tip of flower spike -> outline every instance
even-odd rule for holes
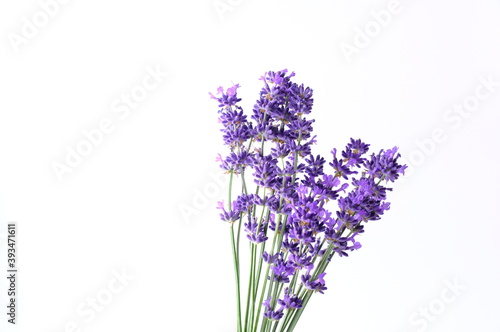
[[[227,89],[226,94],[231,97],[235,96],[237,92],[237,89],[241,86],[238,84],[234,84],[233,86]]]
[[[241,86],[238,84],[234,84],[225,91],[221,86],[217,90],[216,95],[213,94],[209,92],[210,98],[217,100],[219,103],[219,107],[224,107],[228,108],[234,105],[240,101],[242,100],[236,97],[237,91],[237,89]],[[220,97],[215,96],[220,94]]]
[[[390,208],[390,202],[385,202],[381,204],[381,210],[384,211],[388,211]]]
[[[396,154],[398,150],[398,146],[397,148],[396,146],[391,149],[386,150],[385,153],[385,157],[389,158],[393,158]]]
[[[270,304],[272,297],[269,297],[269,298],[265,300],[262,304],[264,306],[268,308],[272,307],[271,306]]]
[[[360,242],[356,242],[351,246],[351,250],[357,250],[361,248],[362,246]]]
[[[408,165],[402,165],[399,172],[401,173],[399,174],[405,175],[405,171],[408,167]]]
[[[217,94],[223,94],[224,90],[222,86],[219,86],[217,89],[216,95]],[[209,94],[212,99],[218,100],[218,98],[212,94],[210,91]]]
[[[276,72],[271,71],[265,72],[264,75],[259,78],[261,80],[265,82],[266,81],[279,85],[281,85],[285,79],[289,79],[294,76],[295,76],[295,72],[291,72],[287,77],[286,74],[288,71],[288,69],[284,69]]]

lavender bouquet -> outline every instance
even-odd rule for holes
[[[326,289],[325,272],[334,255],[348,256],[348,252],[361,248],[356,236],[364,232],[364,223],[378,219],[391,205],[386,200],[386,193],[391,190],[386,184],[395,181],[407,166],[398,164],[399,153],[396,147],[367,155],[370,145],[352,138],[340,155],[333,149],[329,160],[330,174],[324,169],[325,158],[312,155],[311,145],[316,142],[316,136],[312,136],[314,120],[306,117],[311,113],[313,101],[311,88],[291,82],[294,73],[283,71],[267,72],[261,79],[264,85],[249,120],[244,113],[237,95],[238,84],[227,89],[219,88],[216,95],[210,94],[219,104],[219,120],[222,125],[223,139],[229,150],[227,157],[218,156],[217,160],[230,178],[227,202],[218,202],[221,219],[229,224],[236,285],[237,332],[290,332],[294,330],[312,295],[318,292],[323,294]],[[246,232],[247,244],[241,244],[241,231]],[[249,174],[253,176],[253,182],[246,181]]]

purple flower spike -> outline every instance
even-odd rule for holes
[[[388,193],[392,191],[389,185],[403,175],[407,166],[399,163],[400,154],[397,147],[369,154],[370,145],[359,139],[351,138],[343,150],[334,147],[326,158],[312,152],[318,137],[313,133],[315,121],[311,116],[314,101],[312,88],[293,82],[295,74],[286,70],[265,72],[261,79],[263,85],[249,115],[243,111],[237,93],[240,84],[234,84],[226,89],[219,87],[216,93],[209,96],[219,104],[218,118],[223,143],[227,148],[226,153],[217,155],[216,161],[230,177],[229,204],[218,203],[221,220],[230,223],[232,250],[238,289],[238,313],[247,312],[247,318],[238,317],[238,331],[260,330],[273,331],[278,330],[289,331],[294,330],[297,319],[305,308],[311,294],[326,292],[326,268],[334,257],[345,257],[362,246],[358,239],[364,233],[368,223],[379,219],[389,208]],[[246,301],[242,301],[240,289],[241,275],[249,275]],[[250,259],[239,261],[242,254],[240,241],[249,245]],[[242,271],[246,261],[250,262],[249,271]],[[241,307],[241,303],[249,305],[245,312]]]
[[[273,321],[277,321],[281,319],[282,318],[284,314],[282,311],[282,310],[275,311],[268,309],[267,309],[264,314],[264,317],[268,319]]]
[[[302,299],[295,295],[290,296],[288,292],[288,288],[286,288],[285,291],[284,299],[279,299],[278,302],[284,309],[298,309],[302,308]]]
[[[224,94],[224,89],[220,86],[217,90],[217,95],[221,94],[221,97],[217,97],[210,93],[209,94],[211,98],[217,100],[219,103],[219,107],[230,107],[242,100],[237,98],[237,88],[239,88],[239,84],[236,84],[226,90]]]

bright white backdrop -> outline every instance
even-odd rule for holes
[[[398,145],[412,171],[390,196],[392,208],[380,222],[369,225],[361,240],[364,247],[347,258],[335,261],[328,273],[328,293],[313,297],[298,330],[411,332],[416,331],[500,331],[500,296],[498,190],[498,137],[500,97],[500,2],[491,0],[465,1],[272,1],[254,0],[132,1],[26,0],[0,3],[0,89],[0,271],[0,331],[64,332],[69,331],[234,331],[233,279],[227,226],[218,220],[215,203],[226,194],[214,158],[224,152],[217,122],[217,108],[206,92],[238,82],[244,105],[249,112],[260,88],[258,78],[266,71],[287,68],[297,73],[295,79],[315,89],[316,152],[327,156],[332,147],[342,148],[350,137],[361,137],[377,150]],[[6,324],[5,232],[7,222],[18,222],[19,266],[18,325]],[[87,155],[80,158],[68,151],[81,149]]]

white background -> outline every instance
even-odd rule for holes
[[[216,104],[206,93],[239,82],[243,105],[249,113],[261,87],[258,79],[265,71],[287,69],[296,72],[295,80],[315,89],[313,114],[318,142],[313,151],[328,157],[332,147],[343,148],[350,137],[364,139],[376,151],[398,145],[411,171],[389,196],[393,208],[378,222],[370,224],[360,239],[364,248],[334,262],[328,271],[326,295],[315,295],[296,330],[409,332],[416,331],[500,331],[500,298],[498,190],[498,138],[500,95],[499,82],[488,93],[481,80],[500,82],[500,2],[491,0],[465,1],[402,0],[383,28],[376,24],[373,14],[390,8],[388,1],[295,1],[221,0],[227,11],[217,12],[213,0],[173,1],[66,1],[45,23],[40,3],[34,0],[2,1],[0,5],[0,159],[0,269],[6,271],[5,236],[7,222],[18,222],[19,268],[18,325],[6,324],[6,278],[0,277],[0,331],[83,331],[235,331],[234,291],[228,226],[219,221],[215,205],[226,194],[217,174],[216,153],[225,153],[220,136]],[[103,118],[112,121],[114,129],[59,181],[53,163],[66,164],[67,147],[75,149],[86,138],[82,132],[97,129]],[[141,85],[148,73],[146,67],[169,73],[123,120],[112,105]],[[489,94],[469,113],[448,113],[456,103],[474,102],[476,90]],[[106,303],[94,316],[78,314],[90,298],[100,296]],[[351,57],[343,53],[341,46],[356,47],[355,40],[367,26],[371,34]],[[26,39],[26,19],[32,23],[34,14],[41,26]],[[113,273],[124,272],[132,278],[119,288]],[[435,131],[441,132],[439,142],[429,143]],[[424,307],[432,314],[431,320],[422,317]],[[21,44],[12,43],[14,36],[25,38]],[[449,291],[449,284],[458,283],[460,288]]]

